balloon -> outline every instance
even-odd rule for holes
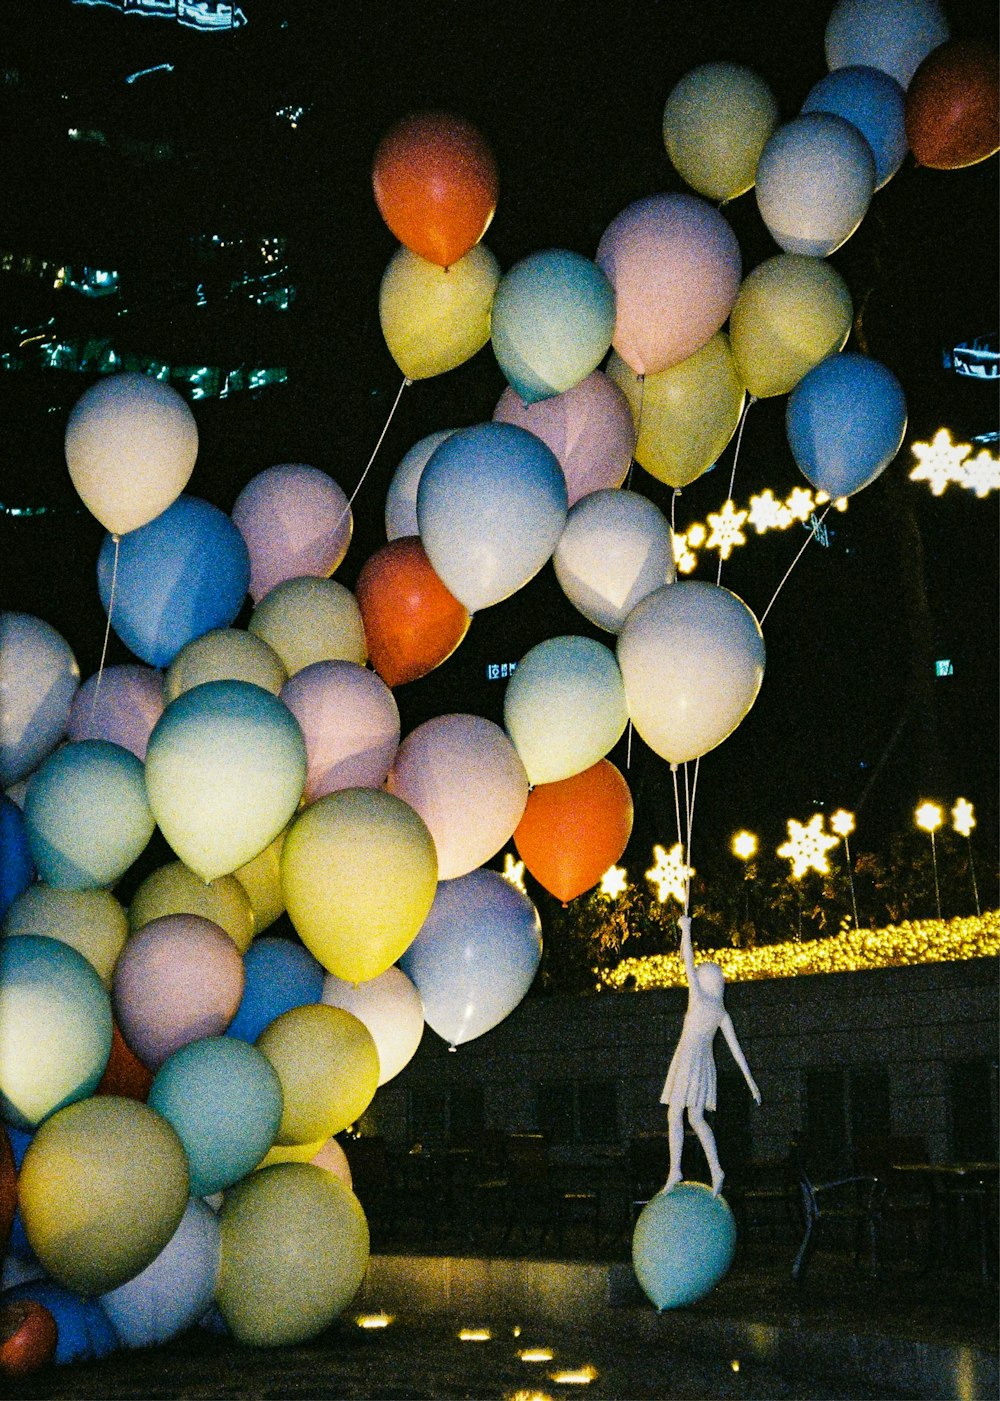
[[[322,1332],[353,1299],[364,1277],[369,1255],[369,1230],[359,1201],[332,1174],[310,1164],[284,1162],[250,1175],[228,1193],[219,1216],[222,1245],[216,1300],[228,1327],[241,1345],[269,1347],[302,1343]]]
[[[628,206],[604,231],[595,258],[614,286],[618,309],[613,346],[636,374],[654,374],[688,358],[709,341],[727,319],[739,287],[742,264],[738,241],[723,216],[707,202],[686,193],[668,193],[641,199]]]
[[[348,1011],[367,1027],[375,1042],[379,1061],[379,1087],[400,1073],[414,1056],[422,1038],[424,1023],[423,1003],[414,985],[400,968],[393,966],[372,980],[355,986],[328,973],[323,981],[322,1003]]]
[[[268,846],[249,862],[235,870],[233,875],[243,887],[249,899],[254,919],[254,932],[257,936],[273,924],[284,912],[285,907],[280,885],[280,854],[284,839],[284,830]]]
[[[160,1345],[193,1327],[211,1305],[218,1276],[220,1253],[220,1227],[214,1212],[203,1201],[192,1199],[188,1203],[177,1229],[165,1247],[145,1269],[124,1284],[100,1296],[100,1304],[113,1327],[121,1345],[129,1349]]]
[[[98,585],[102,604],[118,637],[142,660],[157,668],[168,665],[186,643],[212,629],[229,626],[240,611],[249,585],[249,559],[244,542],[229,517],[209,502],[184,495],[159,516],[117,543],[112,535],[105,536],[98,559]]]
[[[688,358],[660,372],[639,379],[623,360],[613,353],[606,370],[626,395],[637,427],[636,461],[654,477],[678,489],[688,485],[716,462],[737,428],[744,405],[744,388],[736,370],[728,337],[721,330]]]
[[[283,1106],[276,1138],[279,1143],[305,1143],[334,1135],[358,1119],[371,1102],[379,1081],[379,1060],[375,1042],[367,1027],[356,1017],[341,1008],[320,1004],[295,1007],[276,1018],[261,1032],[256,1045],[276,1070],[283,1094]]]
[[[53,1360],[57,1348],[58,1330],[53,1314],[36,1300],[4,1300],[0,1301],[0,1373],[9,1376],[27,1375]]]
[[[191,411],[177,390],[143,373],[122,373],[99,380],[80,396],[69,416],[65,434],[65,457],[73,485],[88,509],[110,533],[122,535],[140,528],[167,510],[183,490],[192,474],[198,450],[198,430]]]
[[[788,393],[816,363],[843,348],[852,327],[853,307],[849,289],[837,270],[824,259],[783,252],[757,266],[743,282],[730,318],[730,337],[737,375],[757,399]]]
[[[324,471],[304,464],[277,464],[255,475],[239,493],[232,510],[232,518],[248,547],[251,569],[249,592],[256,604],[276,585],[288,579],[303,576],[329,577],[344,559],[351,540],[353,520],[348,499],[339,484]]]
[[[426,922],[400,961],[403,971],[412,979],[422,997],[426,1023],[453,1047],[480,1036],[503,1020],[525,996],[534,978],[541,958],[541,926],[537,911],[528,897],[493,870],[478,870],[455,880],[441,883]]]
[[[270,1167],[273,1163],[288,1162],[308,1162],[333,1174],[348,1190],[352,1190],[352,1176],[347,1156],[335,1137],[304,1145],[276,1145],[270,1149],[260,1167]]]
[[[150,805],[164,836],[181,860],[206,882],[244,865],[267,846],[285,826],[298,806],[306,775],[306,747],[297,722],[280,700],[255,685],[240,681],[209,682],[183,694],[169,706],[151,736],[146,763],[146,782]]]
[[[1000,146],[1000,128],[998,58],[996,49],[984,42],[968,41],[949,41],[927,55],[916,72],[905,100],[905,133],[918,163],[934,169],[956,169],[975,164],[994,154]]]
[[[563,636],[544,640],[523,656],[508,684],[504,702],[504,724],[522,760],[532,785],[557,781],[589,768],[612,749],[624,732],[628,719],[624,685],[613,653],[601,643],[582,636]]]
[[[248,625],[250,631],[268,643],[278,655],[290,677],[309,664],[326,660],[344,660],[363,665],[367,659],[364,630],[356,600],[348,589],[333,580],[304,577],[279,583],[255,608]]]
[[[282,687],[281,698],[300,725],[306,745],[307,769],[303,798],[307,804],[335,790],[351,787],[379,787],[383,786],[401,737],[399,711],[391,692],[383,679],[355,663],[346,661],[324,661],[302,668]]]
[[[898,170],[907,152],[907,137],[904,122],[905,95],[901,86],[894,78],[875,67],[839,67],[815,84],[802,107],[803,113],[818,111],[838,115],[854,125],[869,144],[875,163],[875,190],[881,189]]]
[[[438,879],[452,879],[482,865],[506,843],[520,819],[528,794],[528,776],[513,744],[498,725],[477,715],[453,714],[433,718],[413,730],[400,746],[387,783],[388,790],[406,802],[425,820],[437,850]]]
[[[779,114],[777,102],[769,86],[749,68],[729,62],[713,62],[699,66],[682,77],[668,96],[663,116],[663,136],[670,161],[688,184],[709,199],[726,202],[752,188],[760,152],[775,128]]]
[[[610,283],[602,270],[581,254],[561,249],[551,249],[526,256],[503,275],[496,291],[491,314],[491,338],[496,358],[506,378],[525,403],[536,402],[571,389],[597,368],[609,350],[615,326],[615,295]]]
[[[490,148],[478,130],[468,121],[446,112],[415,113],[396,123],[378,144],[373,167],[373,187],[378,210],[391,232],[403,245],[431,262],[447,269],[477,244],[492,221],[497,199],[497,171]]]
[[[129,1098],[97,1097],[66,1107],[50,1117],[36,1132],[25,1155],[19,1178],[20,1204],[28,1239],[43,1266],[57,1281],[82,1294],[98,1294],[117,1288],[151,1263],[170,1240],[188,1206],[188,1169],[183,1147],[171,1126],[150,1108]]]
[[[385,524],[387,538],[390,542],[398,538],[418,535],[416,508],[417,489],[424,467],[435,449],[456,430],[450,429],[436,432],[421,438],[404,456],[397,467],[387,491],[385,505]]]
[[[234,628],[212,629],[186,644],[174,658],[165,675],[163,686],[164,701],[168,704],[184,692],[209,681],[224,680],[240,680],[255,684],[277,696],[288,675],[281,660],[268,643],[254,633]]]
[[[425,468],[419,484],[417,506],[421,540],[433,568],[449,590],[471,613],[507,598],[535,576],[552,554],[564,526],[567,507],[566,483],[557,460],[549,448],[526,430],[507,424],[489,423],[458,431],[436,449]]]
[[[370,556],[359,574],[356,589],[371,663],[387,686],[393,687],[422,677],[448,658],[463,639],[472,621],[468,610],[447,590],[434,571],[418,536],[394,539]]]
[[[595,885],[604,873],[621,858],[632,830],[633,806],[630,789],[618,769],[607,760],[602,760],[588,770],[555,783],[537,785],[530,794],[524,815],[514,834],[515,845],[529,872],[549,891],[565,903]]]
[[[8,910],[3,931],[6,936],[37,935],[57,940],[73,948],[87,960],[107,989],[111,989],[113,969],[128,937],[128,922],[122,904],[107,890],[69,890],[38,883],[26,889]]]
[[[274,1067],[261,1050],[241,1040],[225,1037],[205,1037],[182,1047],[171,1055],[157,1071],[147,1101],[174,1129],[183,1144],[189,1167],[191,1196],[202,1197],[226,1189],[255,1168],[275,1141],[282,1118],[283,1100],[281,1083]]]
[[[737,1233],[732,1213],[723,1198],[714,1196],[704,1184],[683,1182],[668,1192],[661,1191],[645,1205],[636,1223],[632,1243],[632,1261],[640,1286],[658,1310],[688,1306],[707,1295],[727,1273],[735,1255]]]
[[[776,243],[787,252],[824,257],[836,250],[856,231],[868,209],[874,189],[875,165],[870,146],[855,126],[840,117],[824,112],[807,112],[778,128],[764,149],[758,167],[755,193],[760,214]]]
[[[282,887],[290,919],[304,943],[328,971],[348,981],[357,982],[376,977],[394,963],[418,931],[432,903],[437,880],[437,859],[433,840],[423,820],[402,800],[377,789],[350,789],[324,797],[302,812],[289,830],[282,852]]]
[[[114,1353],[119,1344],[110,1322],[96,1299],[86,1299],[46,1278],[40,1278],[16,1285],[3,1293],[2,1300],[5,1307],[19,1301],[33,1303],[45,1309],[56,1323],[57,1342],[52,1360],[57,1366],[100,1359]]]
[[[903,391],[895,375],[879,362],[854,352],[845,352],[822,361],[803,378],[789,397],[786,412],[786,428],[789,444],[799,468],[816,489],[825,491],[834,499],[856,493],[876,479],[898,452],[906,430],[907,412]]]
[[[556,576],[566,597],[588,620],[607,631],[618,633],[630,611],[646,594],[676,578],[672,532],[664,514],[647,498],[635,492],[608,488],[583,497],[569,512],[567,524],[553,558]]]
[[[179,1048],[202,1037],[219,1035],[229,1026],[239,1006],[244,986],[244,963],[232,941],[217,924],[196,915],[174,914],[152,920],[130,938],[116,966],[113,988],[115,1012],[124,1039],[144,1064],[155,1070]]]
[[[937,0],[837,0],[827,22],[825,40],[827,66],[831,71],[847,66],[868,66],[887,72],[906,90],[919,65],[930,52],[948,40],[950,33],[946,18]]]
[[[82,889],[113,885],[142,853],[153,834],[155,824],[146,795],[142,762],[126,749],[103,740],[86,740],[66,745],[49,756],[31,778],[26,797],[24,815],[32,856],[40,877],[49,884],[67,889]]]
[[[400,370],[410,381],[424,379],[452,370],[473,357],[489,341],[491,307],[500,276],[499,264],[486,245],[479,245],[445,270],[402,247],[392,256],[382,278],[379,297],[380,324],[387,347]]]
[[[301,945],[279,937],[256,938],[244,955],[245,981],[243,995],[238,1009],[226,1032],[226,1036],[239,1038],[246,1042],[255,1042],[267,1026],[279,1016],[295,1007],[318,1003],[322,997],[324,972],[317,960]]]
[[[716,747],[737,727],[753,705],[763,679],[765,655],[763,639],[757,620],[740,598],[723,588],[704,581],[685,581],[666,586],[648,595],[630,614],[618,639],[617,655],[628,701],[628,711],[637,731],[653,751],[672,764],[686,762]]]
[[[494,409],[493,422],[509,423],[528,430],[548,445],[556,456],[566,480],[569,506],[592,491],[620,486],[628,473],[635,443],[635,432],[629,405],[618,386],[600,371],[594,371],[572,388],[551,398],[528,405],[508,386]]]
[[[143,665],[124,664],[106,667],[84,682],[76,693],[68,720],[67,735],[70,740],[103,739],[127,749],[143,761],[151,732],[164,709],[163,674],[157,670]]]
[[[111,1052],[103,1075],[95,1093],[105,1095],[133,1098],[145,1103],[153,1080],[153,1073],[138,1058],[124,1040],[117,1023],[113,1023]]]
[[[0,613],[0,785],[7,787],[30,774],[63,738],[81,675],[70,647],[56,630],[40,619],[24,613],[4,611]]]
[[[240,954],[245,953],[256,930],[252,907],[243,887],[234,875],[220,876],[210,882],[205,882],[178,860],[163,866],[151,873],[136,890],[129,908],[128,922],[132,932],[137,931],[153,920],[167,915],[180,914],[197,915],[218,925],[231,938]]]
[[[92,1094],[99,1082],[109,1056],[112,1036],[111,1008],[108,995],[93,967],[74,949],[57,940],[33,935],[0,939],[0,1113],[7,1122],[29,1130],[64,1105]]]
[[[21,809],[5,795],[0,795],[0,921],[4,920],[15,901],[28,889],[36,874],[30,851],[25,821]]]

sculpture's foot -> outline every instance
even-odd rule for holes
[[[668,1193],[674,1189],[682,1180],[680,1173],[671,1173],[666,1182],[662,1190],[663,1192]]]
[[[717,1172],[712,1174],[712,1194],[714,1198],[720,1195],[725,1176],[724,1171],[720,1168]]]

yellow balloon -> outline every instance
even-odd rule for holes
[[[427,261],[401,246],[388,263],[381,285],[379,303],[381,325],[387,347],[403,374],[414,381],[446,372],[466,362],[489,341],[492,305],[501,270],[492,253],[481,242],[447,269]]]
[[[254,913],[246,891],[234,875],[225,875],[206,883],[179,860],[159,868],[144,880],[135,893],[129,909],[129,924],[133,934],[153,919],[172,914],[194,914],[210,920],[219,926],[229,935],[241,954],[246,952],[256,931]]]
[[[752,188],[761,151],[777,125],[779,113],[777,101],[767,84],[749,68],[728,62],[712,62],[698,67],[681,78],[666,101],[663,120],[663,136],[670,160],[689,186],[711,199],[726,202]]]
[[[845,281],[827,259],[783,252],[756,267],[743,281],[730,317],[730,335],[737,371],[751,393],[759,398],[789,393],[807,372],[826,357],[844,348],[853,320],[852,298]]]
[[[367,661],[367,647],[360,609],[354,596],[345,586],[331,579],[306,576],[284,581],[271,590],[254,609],[248,625],[250,631],[267,642],[284,664],[289,677],[306,666],[323,660],[346,660],[362,665]]]
[[[247,864],[237,869],[233,874],[246,893],[254,916],[254,934],[262,933],[284,913],[285,905],[281,889],[280,866],[280,856],[286,834],[283,830],[273,842]]]
[[[350,983],[373,979],[392,965],[415,938],[433,903],[437,881],[437,854],[428,826],[408,804],[383,790],[356,788],[330,794],[301,812],[287,833],[281,860],[282,887],[289,917],[307,948],[329,972]]]
[[[348,1189],[352,1189],[352,1177],[349,1162],[343,1149],[335,1136],[305,1144],[273,1145],[256,1170],[284,1162],[308,1162],[334,1174]]]
[[[379,1081],[379,1059],[375,1041],[367,1027],[354,1014],[323,1004],[309,1004],[291,1009],[268,1024],[255,1043],[272,1064],[280,1079],[284,1100],[282,1119],[276,1139],[277,1144],[305,1144],[328,1138],[356,1121],[372,1101]]]
[[[614,352],[606,370],[627,396],[637,430],[636,461],[655,478],[677,489],[688,485],[715,463],[735,432],[744,405],[744,388],[738,376],[727,335],[720,330],[695,354],[662,372],[641,378]]]
[[[184,691],[209,681],[230,679],[243,680],[262,687],[276,696],[287,678],[287,673],[279,657],[263,639],[250,632],[235,628],[218,628],[203,634],[185,645],[172,661],[165,674],[163,688],[164,703],[169,703]]]
[[[106,988],[110,989],[115,965],[128,937],[129,927],[124,908],[110,892],[103,890],[71,890],[35,883],[27,888],[11,905],[4,920],[3,931],[5,936],[38,935],[56,939],[76,949],[94,968]]]

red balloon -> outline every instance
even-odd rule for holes
[[[375,670],[390,688],[420,678],[442,663],[454,652],[470,627],[471,615],[443,584],[432,567],[418,536],[401,537],[380,548],[368,559],[359,574],[355,591],[362,618],[370,660]]]
[[[981,41],[953,40],[931,51],[918,68],[906,94],[905,123],[908,142],[919,164],[938,169],[959,169],[982,161],[1000,149],[1000,103],[997,96],[1000,79],[1000,59],[996,50]]]
[[[373,185],[377,207],[390,230],[410,251],[444,268],[459,260],[482,238],[495,212],[497,197],[497,172],[493,156],[481,133],[466,120],[446,113],[423,113],[404,118],[383,137],[374,156]]]
[[[125,1041],[116,1022],[113,1022],[112,1047],[104,1074],[95,1093],[130,1098],[143,1102],[147,1099],[153,1080],[153,1072],[141,1062]]]
[[[611,762],[603,758],[596,765],[567,779],[536,786],[529,794],[526,810],[514,834],[515,845],[528,870],[549,891],[564,903],[592,887],[623,853],[632,830],[633,803],[627,782]]]
[[[36,1301],[28,1299],[8,1302],[0,1306],[0,1373],[8,1375],[24,1375],[34,1371],[51,1361],[55,1353],[58,1337],[57,1325],[50,1311]]]
[[[17,1205],[17,1172],[12,1151],[6,1129],[0,1125],[0,1259],[6,1251],[10,1231]]]

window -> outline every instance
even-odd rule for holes
[[[484,1101],[482,1087],[474,1083],[456,1083],[449,1085],[411,1089],[409,1095],[409,1135],[412,1142],[435,1148],[447,1145],[460,1147],[473,1145],[484,1133]]]
[[[822,1161],[847,1156],[855,1143],[861,1139],[887,1135],[890,1130],[890,1096],[888,1076],[878,1065],[863,1065],[849,1068],[817,1068],[806,1071],[806,1108],[805,1139],[809,1152]]]
[[[539,1084],[536,1091],[536,1116],[538,1127],[553,1144],[572,1144],[576,1143],[607,1144],[618,1142],[617,1085],[612,1081],[588,1082],[572,1081],[557,1081]]]
[[[995,1159],[997,1148],[997,1062],[983,1058],[951,1064],[948,1068],[948,1100],[950,1113],[951,1155],[958,1162],[990,1161]]]

